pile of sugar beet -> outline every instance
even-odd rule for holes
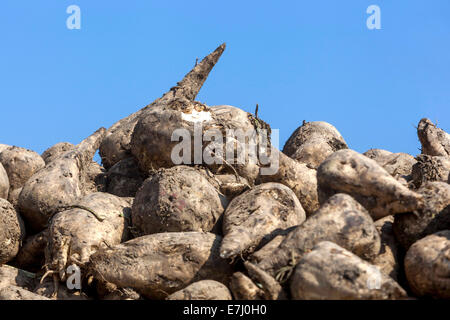
[[[417,129],[422,149],[418,157],[374,148],[362,154],[350,149],[336,128],[325,122],[304,122],[290,137],[282,151],[271,149],[278,158],[279,171],[271,175],[261,174],[264,164],[253,161],[190,165],[175,165],[171,158],[172,149],[180,142],[171,140],[173,130],[183,128],[192,134],[196,121],[201,121],[203,130],[214,128],[221,132],[230,129],[270,128],[257,116],[228,105],[208,106],[194,99],[226,47],[224,43],[200,62],[173,88],[149,105],[106,129],[101,128],[77,145],[63,142],[50,147],[41,155],[20,147],[0,145],[0,299],[106,299],[110,300],[163,299],[191,300],[374,299],[450,299],[450,135],[426,119],[421,119]],[[80,288],[68,289],[74,271],[79,270]],[[92,160],[98,149],[102,160],[102,166]]]

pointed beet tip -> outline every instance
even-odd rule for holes
[[[177,95],[183,96],[189,100],[193,101],[196,97],[207,78],[209,74],[216,64],[224,51],[226,47],[226,43],[222,43],[219,47],[216,48],[213,52],[208,55],[200,62],[178,83],[177,89]]]

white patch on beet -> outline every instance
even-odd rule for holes
[[[199,112],[194,109],[190,114],[182,113],[182,120],[190,122],[198,123],[199,122],[208,122],[212,120],[211,113],[208,111],[201,111]]]

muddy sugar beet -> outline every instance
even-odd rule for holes
[[[25,148],[0,143],[0,299],[23,300],[264,300],[317,299],[450,299],[450,173],[450,135],[427,119],[420,119],[417,132],[422,153],[413,155],[381,149],[371,149],[363,153],[357,152],[331,123],[323,121],[301,122],[281,150],[278,146],[278,131],[258,116],[258,107],[254,114],[227,104],[209,105],[195,99],[226,48],[223,43],[198,63],[180,81],[151,103],[108,128],[85,133],[86,139],[77,144],[62,142],[50,146],[41,155]],[[72,290],[71,278],[76,276],[82,289]],[[92,160],[98,150],[102,165]],[[192,306],[186,312],[192,314],[202,312]],[[206,309],[210,316],[216,309]]]
[[[166,232],[201,231],[218,231],[218,223],[224,211],[224,203],[219,192],[200,171],[188,166],[177,166],[172,168],[159,170],[143,183],[136,196],[132,212],[132,220],[138,232],[143,235]]]
[[[221,247],[221,256],[225,258],[231,258],[239,255],[251,253],[259,245],[261,241],[269,241],[278,234],[287,229],[302,224],[306,217],[305,213],[293,191],[287,187],[283,185],[275,183],[268,183],[259,185],[235,198],[229,205],[224,215],[223,224],[223,229],[224,237]]]
[[[93,254],[90,259],[89,269],[94,278],[120,288],[132,288],[144,296],[151,299],[163,299],[197,281],[204,280],[215,280],[228,286],[228,280],[232,273],[232,266],[224,259],[220,258],[219,248],[222,238],[211,233],[193,232],[185,232],[173,233],[169,232],[143,236],[109,248],[100,250]]]

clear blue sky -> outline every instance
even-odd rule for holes
[[[450,0],[430,0],[276,1],[149,1],[52,0],[40,1],[2,0],[0,4],[0,143],[12,144],[29,148],[39,152],[60,141],[76,143],[101,126],[107,127],[151,102],[176,83],[193,66],[196,57],[202,58],[222,42],[227,42],[227,49],[197,99],[210,105],[231,104],[253,113],[256,102],[260,105],[259,116],[280,130],[281,145],[303,121],[323,120],[335,125],[353,149],[363,152],[372,147],[418,154],[419,144],[414,127],[422,117],[428,117],[450,132]],[[66,29],[66,7],[76,3],[81,9],[81,30]],[[380,5],[382,30],[367,30],[367,7],[372,4]]]

